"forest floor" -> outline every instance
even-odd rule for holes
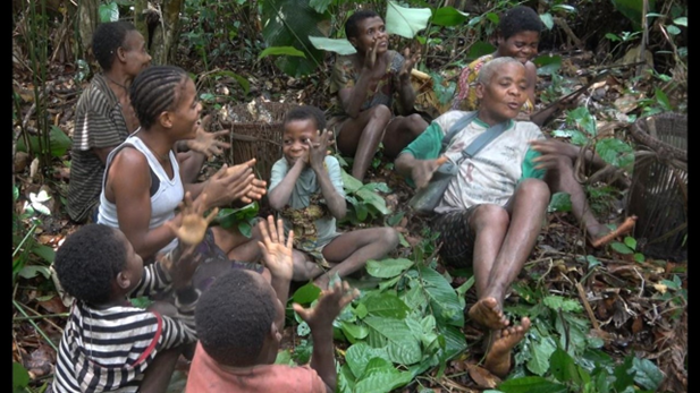
[[[604,341],[604,351],[618,360],[630,354],[654,361],[665,375],[664,388],[670,391],[687,390],[687,306],[681,291],[687,287],[684,261],[625,254],[610,246],[593,249],[585,240],[584,233],[568,211],[552,211],[548,215],[541,234],[519,281],[530,282],[536,277],[549,292],[580,301],[592,326],[591,333]],[[56,294],[52,281],[37,273],[18,279],[13,291],[13,360],[24,365],[29,372],[34,387],[51,378],[56,356],[55,346],[59,341],[68,311]],[[219,111],[254,100],[312,104],[327,110],[330,103],[326,70],[301,78],[291,78],[276,70],[269,61],[254,67],[231,58],[227,67],[250,81],[250,95],[243,97],[234,81],[222,79],[210,83],[199,77],[199,93],[223,96],[224,87],[232,93],[218,102]],[[43,216],[35,235],[38,243],[54,248],[77,227],[68,220],[64,206],[69,176],[69,153],[54,160],[53,170],[43,173],[34,170],[26,155],[20,152],[16,157],[14,178],[20,197],[13,209],[20,212],[30,194],[45,190],[52,198],[47,202],[51,216]],[[636,68],[623,68],[591,87],[579,99],[579,104],[601,113],[611,108],[615,115],[597,118],[598,133],[608,132],[623,140],[630,141],[629,116],[640,113],[641,96],[630,95],[629,82]],[[407,244],[399,247],[394,256],[404,255],[422,239],[425,220],[411,212],[406,203],[414,191],[392,170],[390,163],[379,155],[365,182],[385,183],[391,191],[382,195],[393,215],[404,215],[393,226],[403,235]],[[54,125],[70,136],[74,127],[74,108],[80,93],[89,81],[76,81],[76,67],[72,64],[55,62],[49,68],[50,99],[47,106]],[[599,69],[614,65],[600,62],[600,55],[586,51],[552,52],[566,57],[559,72],[565,77],[557,82],[549,76],[541,76],[538,91],[576,88]],[[619,190],[599,183],[589,185],[596,214],[602,222],[618,224],[626,217],[628,190]],[[449,363],[445,373],[454,377],[431,386],[436,391],[479,391],[486,387],[477,376],[464,371],[478,359],[458,357]],[[31,75],[27,69],[15,67],[14,88],[21,98],[21,119],[25,118],[33,104]],[[201,65],[185,54],[177,56],[180,66],[200,76],[206,75]],[[638,91],[652,91],[663,82],[652,78],[640,78],[634,87]],[[210,160],[201,174],[203,178],[229,159],[228,153]],[[549,134],[564,127],[565,115],[561,114],[542,129]],[[480,332],[467,321],[464,331],[470,344],[480,341]],[[383,217],[357,226],[387,224]],[[515,293],[506,301],[512,305],[517,304],[519,296]],[[214,112],[215,103],[205,104],[205,112]],[[456,275],[452,283],[456,287],[465,281]],[[467,294],[467,305],[474,300],[473,288]],[[291,327],[287,332],[287,339],[293,341],[294,332]],[[224,125],[214,123],[213,129],[226,129]],[[351,230],[354,226],[347,224],[341,230]],[[630,171],[623,171],[629,181]],[[614,242],[625,242],[622,236]]]

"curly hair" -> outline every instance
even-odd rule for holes
[[[218,277],[201,296],[195,309],[195,323],[198,337],[203,348],[209,356],[221,364],[240,367],[253,365],[260,354],[266,337],[269,333],[276,314],[274,301],[269,284],[261,285],[255,279],[252,272],[241,269],[234,269]]]
[[[532,31],[540,33],[545,29],[545,27],[536,11],[529,7],[521,5],[513,8],[505,12],[500,21],[498,30],[502,38],[506,40],[512,36],[521,32],[528,31]]]
[[[93,35],[92,42],[92,51],[101,68],[105,71],[109,71],[111,68],[117,53],[118,48],[124,45],[128,32],[133,31],[137,31],[134,25],[125,21],[118,21],[114,22],[108,22],[98,25]]]
[[[54,263],[54,267],[60,283],[67,293],[79,300],[96,305],[107,303],[110,299],[111,295],[112,282],[121,271],[126,267],[127,249],[123,239],[119,238],[117,229],[101,224],[87,224],[68,236],[56,252]]]
[[[379,16],[375,11],[371,10],[358,10],[350,16],[347,20],[345,24],[345,34],[347,39],[357,37],[358,31],[357,24],[361,21],[365,19]]]
[[[302,105],[294,108],[289,111],[285,116],[284,125],[297,120],[314,120],[317,130],[324,130],[326,126],[326,122],[325,115],[318,107],[306,105]]]
[[[174,66],[151,66],[138,74],[130,87],[130,99],[135,112],[142,128],[147,129],[151,127],[156,121],[159,115],[164,111],[173,109],[178,103],[182,95],[188,75],[182,68]]]

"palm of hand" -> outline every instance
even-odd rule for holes
[[[201,215],[193,214],[188,214],[183,217],[181,227],[177,229],[176,234],[179,240],[186,244],[193,245],[201,243],[203,239],[209,223]]]
[[[293,269],[292,250],[287,248],[284,244],[278,243],[267,244],[267,253],[264,257],[266,265],[272,270],[278,271],[281,269],[285,269],[290,271]]]

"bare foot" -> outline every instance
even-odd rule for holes
[[[505,317],[497,301],[492,296],[478,300],[469,310],[469,316],[478,323],[493,330],[503,329],[510,323]]]
[[[505,378],[510,370],[511,366],[511,351],[523,338],[525,334],[530,328],[530,320],[526,317],[522,317],[520,325],[494,332],[490,349],[487,353],[484,366],[488,370],[493,374],[501,378]]]

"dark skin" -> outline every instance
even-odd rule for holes
[[[503,302],[508,288],[517,277],[533,248],[545,217],[550,195],[547,185],[539,179],[525,179],[518,184],[513,195],[504,206],[489,204],[479,205],[469,217],[468,225],[475,236],[472,260],[475,276],[475,282],[478,300],[469,310],[469,317],[491,331],[486,358],[485,367],[497,376],[504,377],[510,369],[511,350],[524,336],[530,326],[530,320],[524,317],[518,326],[508,327],[510,323],[503,313]],[[477,85],[477,95],[480,101],[477,117],[490,126],[515,118],[527,96],[527,83],[525,67],[517,63],[507,63],[498,68],[487,85]],[[405,152],[395,162],[396,171],[407,176],[412,176],[418,188],[426,186],[439,164],[438,160],[420,160]]]
[[[346,213],[346,202],[343,196],[337,192],[323,163],[330,144],[330,132],[324,131],[320,136],[313,119],[291,121],[285,124],[283,152],[291,168],[280,183],[268,193],[270,205],[274,210],[282,210],[288,203],[296,182],[303,170],[307,167],[314,171],[330,213],[337,219],[343,219]],[[336,273],[342,278],[361,269],[368,259],[381,259],[398,245],[398,236],[393,228],[368,228],[344,233],[330,242],[322,251],[324,257],[333,267],[326,272],[304,252],[294,249],[294,281],[314,279],[314,284],[323,289],[327,288],[331,277]]]
[[[151,205],[149,192],[151,184],[148,162],[143,154],[132,148],[125,148],[116,155],[108,171],[108,177],[105,188],[106,198],[117,205],[119,225],[138,253],[145,259],[151,258],[175,237],[166,225],[150,229]],[[202,106],[196,99],[196,92],[192,81],[187,78],[179,89],[180,98],[173,108],[160,114],[154,125],[149,129],[142,130],[138,135],[159,159],[164,170],[171,179],[175,175],[170,160],[166,158],[172,147],[178,140],[194,138]],[[204,191],[208,196],[204,205],[206,210],[216,207],[225,206],[237,200],[247,203],[265,194],[265,183],[255,178],[252,169],[254,159],[249,162],[231,168],[225,166],[208,180],[193,184],[184,184],[185,190],[196,201]],[[237,247],[249,242],[255,247],[254,253],[258,254],[256,243],[245,237],[236,230],[228,230],[217,226],[212,228],[216,242],[232,259],[247,260],[248,255],[236,255]],[[172,221],[177,225],[183,218],[178,213]],[[125,173],[130,176],[119,176]]]
[[[378,105],[365,110],[361,110],[362,103],[367,99],[367,93],[376,90],[377,84],[385,74],[389,60],[388,47],[388,36],[385,30],[383,20],[379,17],[371,17],[358,22],[358,36],[348,38],[357,51],[353,59],[355,69],[360,71],[360,76],[353,87],[340,90],[339,99],[345,111],[350,117],[341,126],[337,141],[340,152],[354,156],[352,176],[362,181],[381,142],[384,146],[384,154],[388,157],[393,158],[429,125],[419,114],[411,114],[415,100],[415,93],[410,81],[411,68],[420,60],[420,53],[411,54],[409,48],[404,51],[405,62],[399,73],[398,99],[403,112],[392,120],[393,115],[390,108],[383,105]]]

